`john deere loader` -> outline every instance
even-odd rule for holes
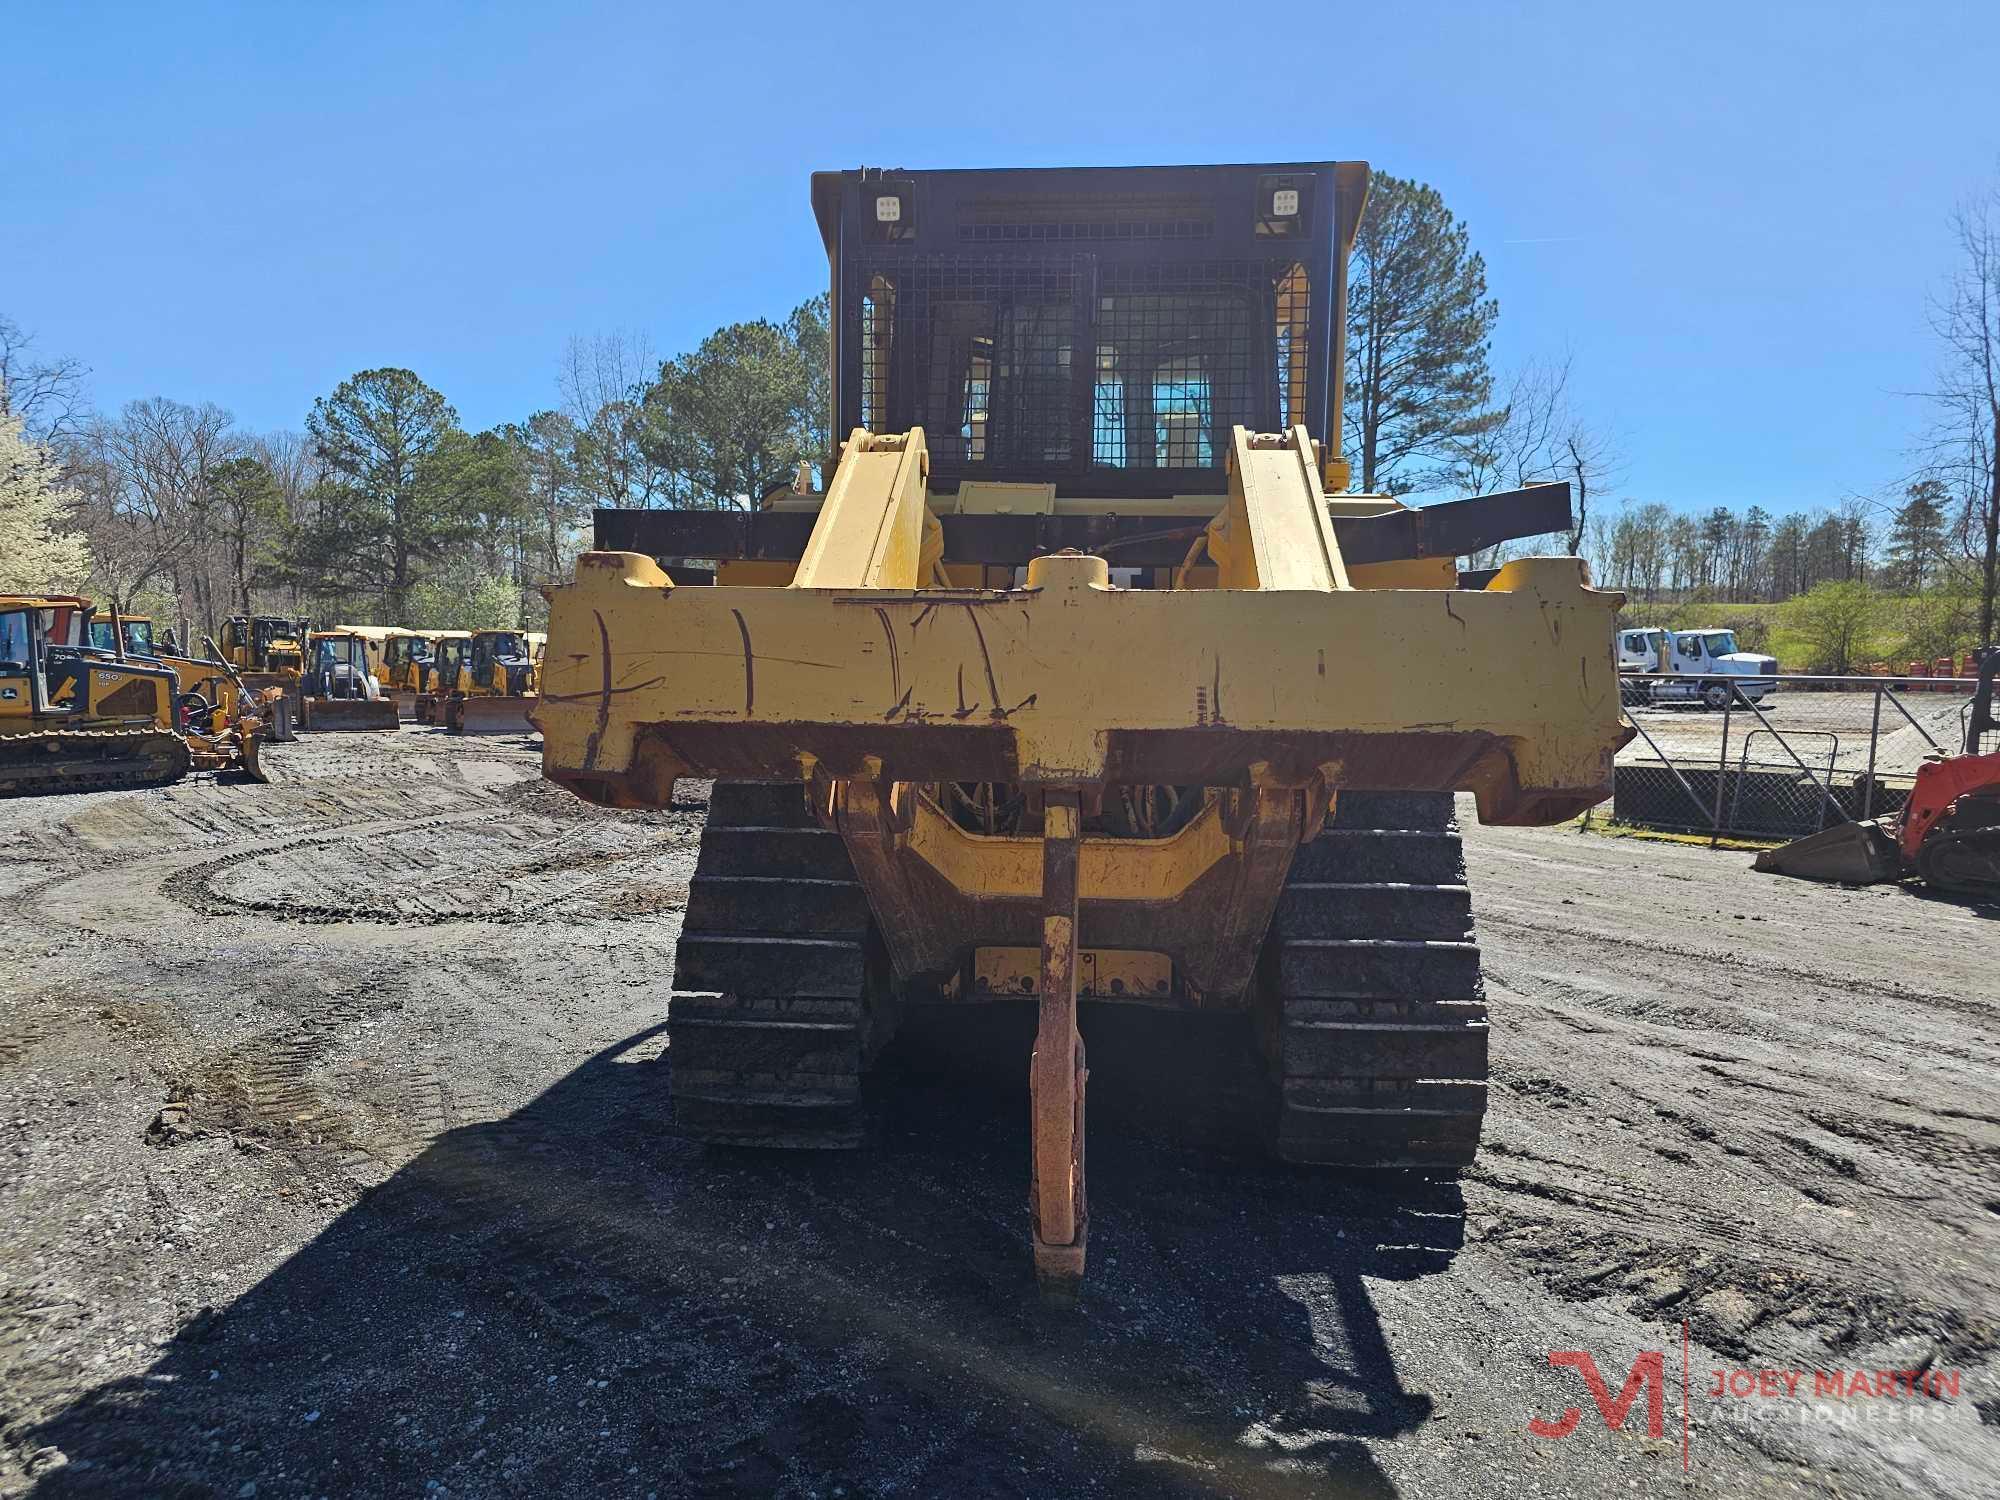
[[[743,512],[602,512],[573,582],[553,590],[539,719],[546,775],[603,806],[661,808],[680,777],[717,778],[679,945],[668,1017],[674,1121],[698,1141],[789,1148],[858,1145],[860,1080],[904,1009],[1029,1000],[1040,1018],[1027,1073],[1032,1122],[1031,1247],[1045,1292],[1073,1296],[1085,1267],[1085,1063],[1078,1004],[1210,1012],[1261,1058],[1269,1146],[1297,1163],[1452,1170],[1473,1160],[1487,1098],[1487,1021],[1452,793],[1472,792],[1482,821],[1529,826],[1567,819],[1606,797],[1623,727],[1610,637],[1619,595],[1594,590],[1579,559],[1540,556],[1461,576],[1458,556],[1569,525],[1568,491],[1555,485],[1417,509],[1347,492],[1341,423],[1347,258],[1368,183],[1361,163],[1193,168],[825,173],[811,197],[832,270],[834,453],[824,490],[780,486]],[[1204,1109],[1195,1078],[1160,1077],[1158,1095]]]

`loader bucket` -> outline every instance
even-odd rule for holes
[[[394,704],[382,699],[315,699],[306,700],[303,728],[310,731],[357,730],[395,730],[398,726],[398,718]]]
[[[508,697],[468,697],[448,703],[446,713],[446,727],[455,732],[479,735],[528,735],[536,732],[528,716],[535,705],[535,699]]]
[[[1756,856],[1754,869],[1812,880],[1860,885],[1894,881],[1903,871],[1897,840],[1878,820],[1844,823]]]

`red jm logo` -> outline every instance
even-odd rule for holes
[[[1661,1438],[1664,1430],[1664,1357],[1661,1351],[1647,1351],[1636,1356],[1621,1392],[1614,1400],[1593,1356],[1587,1351],[1554,1351],[1548,1356],[1552,1368],[1575,1368],[1582,1376],[1608,1430],[1621,1430],[1642,1387],[1647,1393],[1647,1430],[1650,1437]],[[1553,1439],[1567,1438],[1581,1422],[1581,1409],[1569,1406],[1555,1422],[1532,1418],[1527,1426],[1535,1436]]]

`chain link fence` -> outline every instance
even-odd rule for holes
[[[1620,821],[1673,831],[1770,839],[1794,839],[1840,822],[1892,813],[1906,800],[1917,768],[1927,755],[1963,750],[1976,682],[1971,678],[1916,678],[1781,676],[1736,681],[1629,673],[1620,678],[1626,715],[1637,733],[1616,759],[1612,816]]]

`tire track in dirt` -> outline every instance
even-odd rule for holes
[[[1760,907],[1767,890],[1728,854],[1692,861],[1673,849],[1661,867],[1688,888],[1622,887],[1609,874],[1635,859],[1613,841],[1484,830],[1468,843],[1493,1016],[1495,1111],[1467,1192],[1491,1243],[1567,1298],[1609,1299],[1644,1318],[1690,1318],[1697,1339],[1740,1358],[1804,1366],[1893,1345],[1906,1363],[1974,1364],[2000,1347],[2000,1315],[1984,1260],[2000,1247],[1977,1184],[2000,1173],[2000,1129],[1981,1117],[2000,1058],[1993,1031],[2000,1008],[1943,977],[1967,972],[1951,947],[1939,961],[1857,972],[1846,944],[1798,945],[1802,924],[1769,929],[1789,907]],[[1703,933],[1689,941],[1656,929],[1690,913]],[[1552,870],[1576,892],[1552,902],[1547,889]]]

